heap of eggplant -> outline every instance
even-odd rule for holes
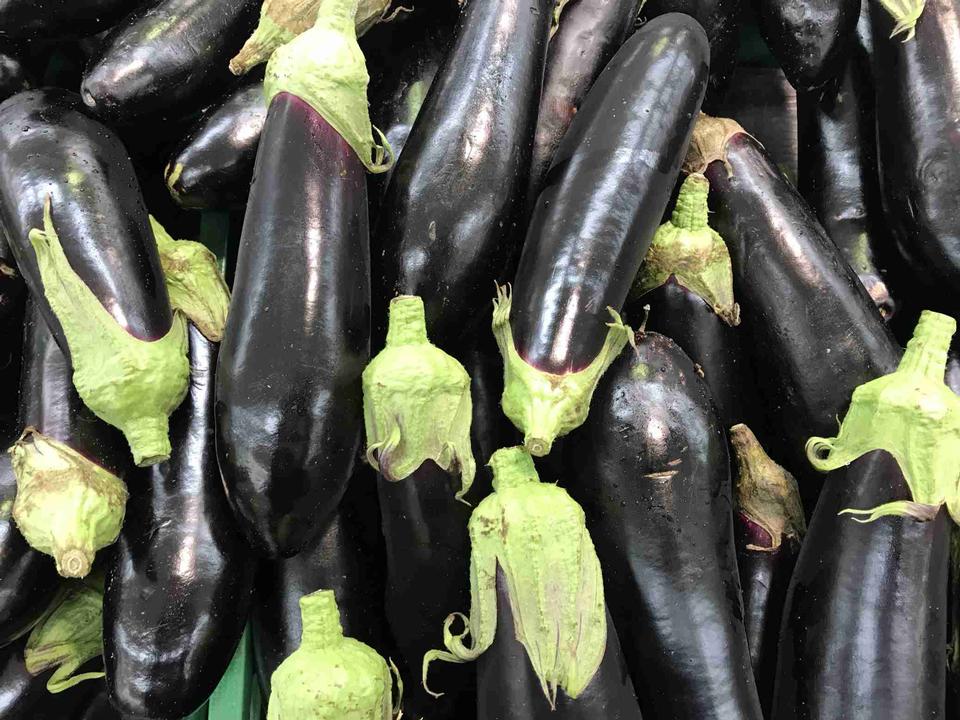
[[[0,0],[0,590],[0,720],[512,720],[939,720],[960,714],[960,127],[960,0]]]

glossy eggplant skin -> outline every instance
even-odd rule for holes
[[[933,521],[922,523],[909,518],[887,517],[866,525],[837,513],[844,508],[865,508],[912,497],[897,463],[885,450],[871,452],[828,476],[821,498],[808,529],[789,588],[780,641],[773,720],[869,717],[877,720],[944,717],[947,583],[950,523],[945,507]]]
[[[821,87],[839,75],[847,58],[860,12],[860,0],[753,0],[761,33],[792,85],[800,92]]]
[[[607,616],[608,639],[604,656],[596,673],[587,686],[575,700],[558,690],[556,708],[551,708],[531,664],[525,648],[517,639],[507,586],[502,569],[497,567],[497,628],[493,644],[477,660],[477,720],[593,720],[600,717],[606,720],[642,720],[628,671],[622,656],[616,630],[609,612]]]
[[[43,227],[44,198],[51,196],[53,221],[69,263],[119,325],[136,338],[149,341],[163,337],[171,329],[172,315],[156,246],[134,169],[123,145],[110,130],[86,114],[77,94],[55,88],[22,92],[0,105],[0,223],[5,229],[19,269],[63,352],[68,350],[61,326],[44,296],[36,256],[28,238],[29,230]]]
[[[728,455],[725,435],[707,389],[692,363],[674,342],[657,333],[637,334],[636,350],[628,346],[599,382],[586,423],[567,438],[568,490],[582,504],[604,573],[606,595],[644,716],[682,720],[760,720],[761,714],[744,626],[734,540]]]
[[[242,207],[246,203],[257,150],[267,111],[263,93],[263,71],[250,73],[241,85],[222,98],[215,107],[206,112],[173,152],[164,172],[171,196],[177,204],[186,209],[226,209]]]
[[[399,158],[383,200],[374,237],[375,319],[377,338],[385,335],[388,302],[398,294],[418,295],[423,299],[431,342],[456,355],[458,341],[478,317],[489,317],[492,282],[501,278],[513,254],[526,187],[553,4],[552,0],[486,0],[464,4],[451,48],[436,77]]]
[[[291,557],[317,536],[339,502],[358,456],[363,425],[361,374],[369,358],[370,287],[365,169],[351,147],[309,105],[291,94],[281,93],[272,100],[258,151],[254,179],[246,211],[233,286],[233,297],[219,360],[217,396],[218,453],[228,495],[242,531],[252,548],[262,555]]]
[[[201,106],[210,92],[228,86],[233,78],[228,69],[228,61],[244,43],[256,26],[260,3],[256,0],[152,0],[129,15],[105,37],[98,52],[88,63],[81,87],[84,103],[102,116],[118,122],[130,122],[154,113],[184,116]]]
[[[514,285],[511,324],[516,350],[529,365],[552,374],[574,372],[586,367],[599,353],[607,332],[608,306],[619,311],[666,208],[707,85],[709,50],[706,35],[697,22],[684,14],[667,14],[649,22],[623,45],[593,85],[558,148],[530,223]]]
[[[3,299],[0,295],[0,450],[5,449],[16,437],[19,430],[18,423],[18,407],[20,378],[22,359],[24,309],[25,300],[20,292],[16,299],[8,298],[9,304],[3,308]]]
[[[960,49],[960,16],[954,0],[928,0],[916,28],[916,38],[901,43],[902,37],[888,39],[894,22],[876,0],[870,1],[874,35],[874,73],[881,80],[876,83],[878,148],[887,222],[900,255],[910,267],[913,285],[924,289],[924,307],[935,307],[956,315],[957,301],[941,288],[955,287],[960,280],[960,224],[957,220],[957,198],[960,194],[960,169],[955,161],[960,151],[960,63],[955,62]]]
[[[0,651],[0,720],[65,720],[71,717],[86,701],[89,696],[89,687],[85,682],[56,695],[47,692],[46,684],[53,671],[48,671],[34,677],[28,672],[24,663],[23,655],[26,642],[25,637]]]
[[[79,714],[75,715],[71,720],[124,720],[121,716],[109,701],[109,697],[105,688],[96,693]]]
[[[36,38],[47,40],[58,38],[76,38],[94,34],[110,26],[139,5],[142,0],[0,0],[0,38],[22,40]]]
[[[29,87],[31,83],[26,69],[18,57],[2,46],[0,46],[0,102],[8,97]]]
[[[896,369],[901,352],[866,291],[802,198],[773,164],[760,145],[745,133],[736,133],[725,142],[729,169],[716,160],[705,170],[711,185],[712,222],[729,246],[733,267],[735,292],[740,305],[745,347],[750,347],[755,376],[770,421],[761,442],[798,478],[805,509],[811,513],[823,480],[806,459],[804,445],[811,435],[828,437],[836,430],[838,417],[842,417],[855,387]]]
[[[687,14],[696,19],[706,31],[710,45],[710,78],[707,92],[703,105],[706,112],[715,111],[723,100],[733,72],[737,57],[742,9],[742,0],[650,0],[642,6],[642,16],[648,19],[670,12],[679,12]]]
[[[171,417],[171,459],[144,470],[129,483],[131,495],[124,526],[111,558],[106,577],[104,602],[104,644],[108,691],[114,705],[127,714],[159,720],[178,720],[203,704],[216,686],[232,657],[246,622],[253,589],[254,563],[236,528],[224,492],[216,460],[214,422],[214,374],[217,350],[191,323],[189,330],[191,378],[187,397]]]
[[[556,151],[580,104],[599,74],[633,30],[640,4],[637,0],[579,0],[564,8],[558,28],[549,43],[532,156],[527,202],[532,210]]]

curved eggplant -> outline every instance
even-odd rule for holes
[[[604,323],[610,310],[619,311],[666,208],[707,84],[709,49],[706,35],[697,22],[684,14],[666,14],[648,23],[625,43],[592,87],[560,145],[534,211],[516,276],[513,297],[503,296],[495,303],[494,330],[505,364],[504,412],[524,434],[528,450],[539,457],[548,454],[554,440],[584,422],[595,382],[625,344],[628,334],[618,317],[609,329]]]
[[[0,38],[21,39],[38,38],[44,40],[82,37],[94,34],[112,25],[126,14],[136,8],[143,0],[1,0],[0,5]]]
[[[604,568],[610,607],[644,715],[655,718],[735,720],[762,718],[745,633],[734,542],[728,456],[724,434],[707,389],[692,363],[673,341],[651,332],[636,336],[636,346],[623,352],[599,384],[588,421],[566,443],[567,458],[576,459],[567,473],[571,494],[582,503]]]
[[[505,269],[513,253],[513,238],[522,211],[553,4],[552,0],[488,0],[468,3],[463,8],[453,44],[434,81],[398,161],[383,200],[374,237],[373,274],[378,295],[374,299],[374,320],[378,338],[385,335],[389,301],[397,295],[415,295],[423,298],[431,338],[443,350],[457,354],[457,342],[489,308],[486,289]]]
[[[259,2],[255,0],[153,0],[132,13],[106,35],[99,50],[89,61],[80,90],[84,103],[99,114],[112,120],[129,123],[150,114],[172,110],[169,114],[175,117],[185,116],[203,104],[210,92],[227,86],[232,80],[227,63],[256,26]]]
[[[228,666],[246,623],[253,585],[253,564],[248,551],[236,529],[223,491],[214,446],[214,375],[217,347],[190,325],[191,386],[187,398],[171,418],[174,453],[169,461],[150,469],[130,483],[133,494],[126,521],[106,576],[104,603],[104,653],[110,697],[114,705],[128,715],[174,720],[189,714],[206,701]]]
[[[45,686],[53,670],[34,676],[27,671],[24,659],[25,641],[19,641],[0,651],[0,720],[63,720],[69,718],[83,706],[89,697],[89,686],[84,683],[56,694],[51,694]]]

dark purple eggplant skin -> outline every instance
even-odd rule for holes
[[[36,257],[28,236],[30,229],[43,228],[43,206],[48,194],[52,199],[52,219],[70,265],[121,327],[140,340],[155,341],[170,332],[172,315],[154,238],[133,166],[120,140],[106,127],[86,114],[77,94],[57,89],[22,92],[0,105],[0,223],[4,227],[20,271],[63,352],[68,352],[61,326],[45,298]],[[68,177],[76,178],[71,186]]]
[[[165,176],[171,196],[178,205],[186,209],[230,209],[242,207],[246,203],[259,141],[267,112],[263,91],[263,71],[250,73],[241,85],[224,96],[215,106],[205,113],[172,153],[165,170]]]
[[[26,637],[0,651],[0,720],[65,720],[72,717],[85,703],[89,697],[90,687],[88,683],[82,683],[57,694],[52,694],[47,691],[46,684],[54,670],[47,671],[33,677],[27,670],[23,659]],[[84,667],[82,671],[95,670],[95,667]]]
[[[171,459],[142,471],[128,483],[131,494],[123,529],[111,556],[105,584],[104,609],[104,652],[108,690],[113,704],[125,714],[157,720],[178,720],[203,705],[220,680],[232,658],[244,628],[252,596],[255,563],[235,526],[217,467],[214,424],[214,374],[218,348],[190,324],[189,333],[191,376],[187,397],[171,417]]]
[[[18,57],[5,47],[0,46],[0,101],[30,87],[31,83],[27,69]]]
[[[100,692],[96,693],[83,709],[70,720],[125,720],[110,703],[107,691],[104,687]]]
[[[701,24],[707,33],[710,45],[710,78],[707,93],[703,103],[706,113],[717,110],[725,95],[736,63],[742,12],[742,0],[650,0],[642,6],[642,17],[648,19],[670,12],[680,12],[691,16]]]
[[[955,287],[960,280],[960,224],[957,220],[957,198],[960,194],[960,173],[956,161],[960,148],[960,65],[955,61],[960,50],[960,17],[954,0],[929,0],[917,24],[915,38],[903,42],[903,36],[888,39],[894,25],[890,15],[876,0],[870,1],[874,35],[874,73],[884,80],[876,82],[877,130],[881,179],[884,193],[885,222],[889,225],[898,252],[910,268],[914,294],[922,294],[923,306],[957,314],[958,300],[942,288]]]
[[[740,305],[745,347],[749,347],[756,381],[770,419],[761,441],[797,477],[806,512],[811,513],[823,480],[810,466],[803,447],[810,436],[828,437],[837,430],[837,418],[843,416],[855,387],[896,369],[901,352],[868,294],[812,212],[755,140],[743,133],[736,133],[725,142],[729,169],[720,161],[712,162],[705,172],[711,184],[712,223],[729,247],[733,266],[735,294]]]
[[[16,315],[18,311],[22,311],[23,302],[22,301],[25,287],[23,279],[18,269],[12,252],[6,239],[4,230],[0,226],[0,323],[6,323],[12,316]]]
[[[143,0],[0,0],[0,37],[18,40],[37,39],[47,40],[65,38],[78,38],[94,34],[112,25],[139,5]]]
[[[455,355],[459,340],[478,317],[489,317],[491,286],[505,271],[513,253],[524,200],[554,0],[472,0],[464,5],[449,53],[438,72],[395,167],[378,216],[373,249],[373,275],[375,279],[374,320],[378,339],[385,336],[388,303],[399,293],[422,297],[432,343]]]
[[[516,350],[527,363],[542,371],[559,374],[579,371],[591,363],[604,344],[609,316],[606,307],[620,309],[667,206],[707,84],[709,47],[704,31],[694,19],[682,14],[667,14],[649,22],[623,45],[591,88],[558,148],[530,223],[514,284],[511,323]]]
[[[642,720],[630,676],[622,655],[616,630],[608,610],[607,615],[608,638],[604,655],[596,674],[576,699],[569,698],[562,689],[558,690],[555,710],[551,708],[532,666],[526,650],[517,639],[507,586],[502,569],[497,567],[497,628],[493,644],[477,660],[477,720],[596,720]]]
[[[758,720],[762,718],[747,642],[734,543],[729,462],[725,434],[707,388],[691,361],[672,340],[655,333],[637,334],[636,349],[628,346],[599,382],[586,423],[567,438],[567,485],[572,496],[583,505],[589,529],[604,571],[605,592],[644,716],[680,720]]]
[[[88,63],[81,87],[81,94],[86,105],[111,121],[128,123],[155,113],[184,116],[203,105],[210,93],[227,88],[234,79],[228,69],[229,59],[237,52],[256,27],[260,2],[256,0],[153,0],[129,15],[104,38],[99,50]]]
[[[944,717],[946,617],[950,521],[944,507],[933,521],[923,523],[909,518],[885,517],[866,525],[838,512],[847,508],[870,508],[894,500],[909,499],[911,495],[896,460],[885,451],[877,449],[829,475],[810,524],[790,584],[781,632],[773,720],[820,720],[861,717],[883,720]]]
[[[551,164],[556,150],[588,91],[602,70],[634,29],[640,3],[636,0],[578,0],[564,8],[559,26],[549,43],[532,156],[527,202],[532,210]]]
[[[271,103],[257,155],[254,179],[247,205],[233,285],[233,297],[219,360],[217,398],[218,452],[225,485],[241,529],[251,547],[261,555],[291,557],[318,535],[341,499],[358,456],[363,426],[361,374],[370,356],[370,287],[365,169],[348,143],[302,99],[282,92]]]
[[[25,302],[22,293],[16,300],[12,300],[7,308],[0,308],[0,450],[5,449],[16,437],[19,430],[18,423],[18,410],[20,377],[22,360],[24,309]]]
[[[761,34],[792,85],[800,92],[821,87],[836,77],[842,70],[854,38],[854,31],[860,12],[860,0],[753,0]]]

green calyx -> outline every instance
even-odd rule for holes
[[[103,579],[91,577],[83,581],[70,581],[63,592],[59,593],[44,616],[32,630],[25,647],[24,658],[26,669],[32,675],[36,676],[52,668],[57,668],[46,683],[47,690],[52,693],[58,693],[86,680],[104,678],[104,672],[90,672],[74,675],[77,670],[90,660],[102,655]]]
[[[559,687],[571,698],[577,698],[597,672],[606,647],[607,635],[604,595],[600,564],[586,526],[583,509],[559,486],[540,482],[530,456],[520,447],[497,450],[491,459],[495,492],[483,500],[474,511],[468,524],[471,541],[471,606],[469,619],[455,612],[444,623],[444,650],[433,650],[424,655],[422,683],[429,693],[427,677],[430,664],[437,660],[459,663],[475,660],[494,643],[497,623],[497,567],[505,577],[517,640],[523,645],[548,701],[554,708]],[[450,628],[459,619],[466,625],[463,632],[455,635]],[[468,634],[473,640],[471,648],[463,642]]]
[[[884,9],[889,13],[896,23],[891,33],[890,38],[906,33],[903,43],[915,38],[916,26],[925,8],[926,0],[879,0]]]
[[[807,456],[814,468],[826,472],[847,465],[863,455],[875,450],[885,450],[896,459],[911,492],[912,500],[891,502],[870,510],[848,509],[841,512],[866,517],[865,523],[887,515],[910,517],[923,521],[935,517],[941,505],[946,504],[954,521],[960,523],[960,398],[943,382],[950,341],[956,329],[956,320],[945,315],[924,311],[896,371],[857,387],[853,393],[849,409],[841,424],[839,434],[832,438],[811,437],[806,444]]]
[[[770,548],[747,545],[750,550],[773,551],[780,547],[784,536],[800,541],[807,530],[797,482],[793,476],[769,457],[749,427],[743,423],[732,427],[729,432],[730,442],[737,458],[739,469],[736,485],[736,504],[738,511],[768,533],[773,541]]]
[[[81,399],[98,417],[121,430],[127,439],[137,465],[144,466],[155,464],[169,458],[168,417],[184,398],[189,382],[186,324],[176,312],[170,331],[157,341],[144,341],[131,335],[110,314],[70,266],[52,222],[50,196],[44,205],[44,230],[30,230],[29,238],[37,258],[45,296],[62,327],[68,346],[73,368],[73,382]]]
[[[367,366],[362,375],[365,426],[367,439],[367,460],[390,481],[402,481],[429,459],[446,471],[459,471],[462,484],[456,498],[462,498],[472,484],[476,467],[471,446],[472,401],[470,391],[470,377],[458,361],[429,342],[422,299],[416,296],[401,296],[391,300],[386,346]]]
[[[494,301],[493,331],[504,362],[504,389],[501,402],[504,413],[524,435],[524,446],[534,456],[545,456],[549,453],[556,438],[572,431],[586,420],[592,396],[601,377],[628,342],[633,343],[633,333],[613,308],[608,308],[612,318],[604,344],[596,358],[584,369],[573,373],[555,374],[536,369],[521,358],[515,346],[509,321],[511,302],[509,286],[497,287],[497,297]]]
[[[664,224],[657,230],[632,291],[635,296],[639,297],[662,285],[672,277],[682,286],[702,298],[727,325],[736,326],[740,321],[740,307],[734,300],[732,265],[727,247],[722,237],[708,225],[708,204],[709,182],[703,174],[697,173],[688,176],[682,185],[671,220]]]
[[[64,577],[81,578],[90,572],[96,551],[113,543],[121,530],[128,493],[122,480],[69,447],[28,427],[9,450],[17,485],[17,492],[13,508],[13,516],[21,533],[31,547],[54,558],[58,573]]]
[[[187,240],[174,240],[152,215],[150,220],[156,241],[172,309],[183,313],[207,339],[213,342],[220,342],[223,338],[230,301],[230,293],[219,267],[216,255],[201,243]]]
[[[303,596],[300,601],[303,630],[301,646],[282,662],[272,676],[267,718],[271,720],[294,718],[298,720],[390,720],[393,714],[391,669],[385,660],[370,647],[355,639],[344,637],[333,591],[325,590]]]
[[[268,62],[264,83],[265,98],[268,105],[278,93],[285,92],[295,95],[307,103],[331,125],[356,152],[361,161],[371,173],[386,172],[393,164],[393,152],[383,133],[372,126],[368,111],[367,90],[369,79],[364,56],[357,42],[355,21],[359,0],[321,0],[315,23],[311,28],[276,50]],[[373,136],[375,130],[382,145],[375,142]]]

